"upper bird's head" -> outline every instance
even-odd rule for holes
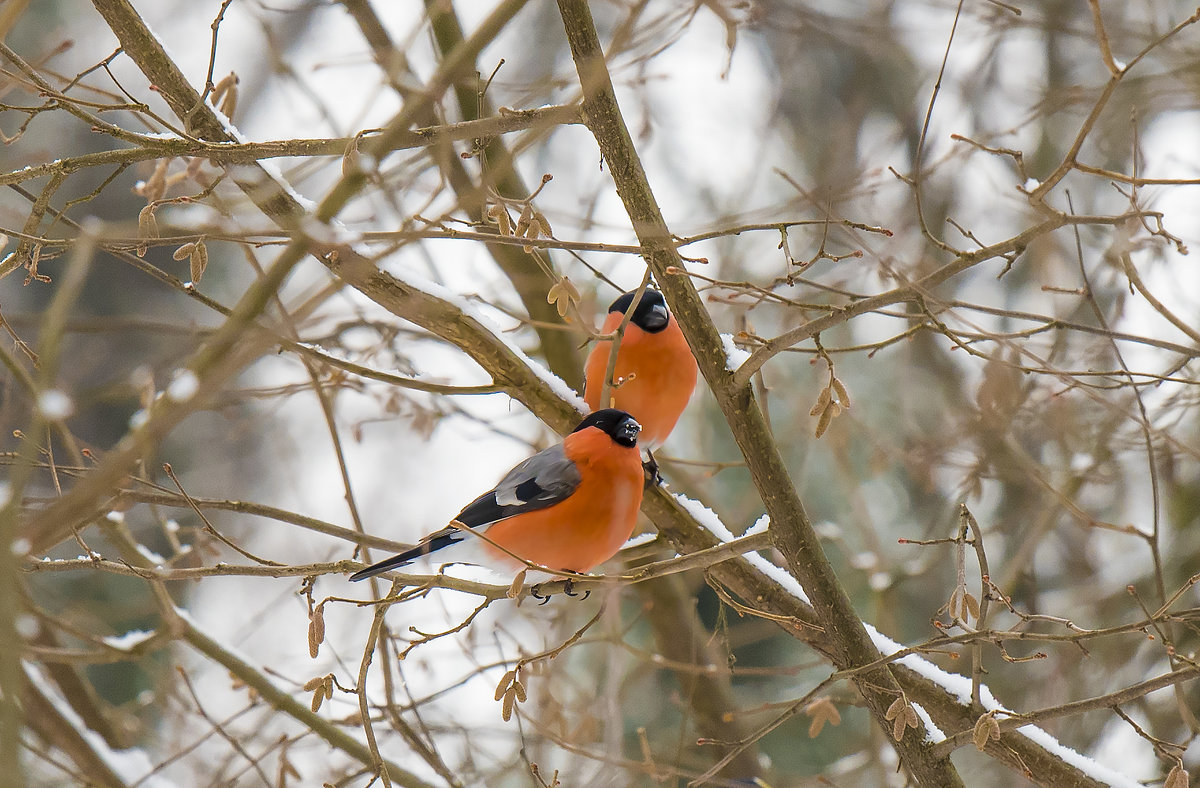
[[[572,432],[578,432],[589,427],[595,427],[607,434],[617,443],[622,446],[631,447],[636,446],[637,436],[641,429],[641,425],[627,412],[613,408],[609,408],[596,411],[587,416]]]
[[[657,333],[666,328],[669,323],[670,315],[663,297],[658,290],[646,289],[638,303],[631,319],[632,323],[648,333]],[[615,312],[626,313],[632,303],[637,291],[626,292],[618,298],[609,306],[609,313]]]

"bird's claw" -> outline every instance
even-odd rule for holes
[[[563,592],[566,596],[575,597],[579,596],[574,590],[574,583],[573,579],[568,577],[564,580]],[[585,589],[582,597],[580,597],[581,601],[587,599],[590,595],[590,589]]]
[[[538,601],[539,606],[545,604],[551,599],[551,594],[543,595],[539,593],[541,587],[540,584],[535,584],[530,589],[530,596]]]
[[[651,453],[647,452],[648,459],[643,464],[646,481],[646,487],[648,488],[661,485],[663,482],[663,478],[660,473],[658,464]]]

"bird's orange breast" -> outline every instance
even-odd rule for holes
[[[563,447],[580,472],[581,480],[575,491],[566,499],[547,508],[514,516],[491,525],[486,532],[488,551],[501,562],[514,563],[504,550],[534,563],[553,569],[586,572],[611,558],[631,536],[641,503],[644,477],[639,454],[635,447],[622,447],[597,428],[589,428],[567,436]]]
[[[592,409],[615,407],[630,413],[643,427],[638,441],[645,447],[653,448],[664,442],[686,407],[696,384],[698,372],[696,362],[675,318],[671,315],[667,328],[655,334],[648,333],[630,323],[623,335],[614,372],[614,381],[623,381],[611,391],[611,402],[600,403],[600,397],[612,346],[612,341],[599,341],[588,358],[585,371],[586,375],[585,400]],[[616,330],[624,316],[617,311],[608,315],[603,327],[605,334]]]

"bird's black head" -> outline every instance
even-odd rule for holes
[[[648,333],[658,333],[667,327],[670,315],[661,292],[648,288],[643,294],[631,319],[632,323]],[[629,291],[618,298],[609,306],[609,312],[627,313],[629,308],[633,301],[637,291]]]
[[[636,446],[637,436],[641,429],[641,425],[627,412],[612,408],[597,410],[587,416],[572,432],[578,432],[589,427],[595,427],[606,433],[618,444],[627,447]]]

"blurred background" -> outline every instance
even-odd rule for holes
[[[865,297],[908,286],[975,249],[999,246],[961,274],[843,323],[770,359],[753,382],[797,487],[862,618],[905,645],[937,638],[957,580],[956,546],[900,544],[955,536],[962,501],[981,524],[991,581],[1025,619],[994,601],[992,625],[1064,636],[985,649],[986,682],[1005,706],[1025,712],[1112,692],[1164,672],[1197,650],[1192,576],[1200,572],[1196,359],[1200,281],[1190,249],[1200,242],[1200,36],[1185,2],[671,2],[592,3],[622,108],[656,195],[716,326],[745,349]],[[247,361],[142,455],[136,470],[72,536],[21,559],[23,663],[49,699],[90,696],[95,717],[69,709],[126,759],[112,767],[127,785],[367,784],[370,776],[197,647],[170,640],[152,584],[75,558],[90,550],[117,563],[131,539],[153,565],[179,569],[270,561],[313,570],[248,576],[217,571],[164,585],[195,626],[307,707],[315,676],[337,682],[319,715],[358,736],[356,685],[372,619],[371,594],[324,564],[354,557],[354,542],[299,527],[293,514],[407,543],[439,527],[512,465],[558,437],[506,394],[445,395],[371,379],[251,337]],[[207,158],[132,151],[186,131],[90,2],[37,0],[12,13],[0,86],[3,362],[0,408],[8,506],[29,518],[119,444],[280,251],[287,236]],[[304,201],[320,202],[351,165],[368,171],[367,183],[338,217],[381,268],[405,280],[435,282],[488,317],[509,340],[577,390],[588,337],[616,295],[639,284],[646,268],[636,253],[489,245],[446,235],[487,231],[486,206],[525,198],[550,174],[534,201],[559,241],[638,243],[586,126],[541,124],[507,136],[415,147],[361,163],[355,135],[383,126],[420,93],[447,54],[492,11],[490,2],[134,2],[194,89],[236,74],[213,99],[246,142],[285,141],[267,162]],[[460,625],[481,600],[436,589],[395,606],[368,685],[397,704],[375,724],[381,753],[433,784],[548,785],[555,769],[564,785],[687,784],[714,765],[713,747],[699,746],[692,674],[717,671],[731,692],[725,719],[748,737],[829,675],[828,663],[774,625],[725,606],[698,571],[585,599],[491,603],[462,629],[403,652],[407,643]],[[309,258],[298,265],[265,313],[273,331],[365,368],[449,386],[484,386],[492,378],[452,343],[399,318]],[[578,81],[554,3],[527,2],[417,126],[433,126],[579,100]],[[1105,710],[1062,716],[1043,725],[1063,743],[1136,780],[1162,780],[1179,759],[1197,776],[1195,680]],[[831,690],[842,721],[811,736],[812,715],[793,714],[747,749],[768,785],[902,785],[889,744],[844,685]],[[764,513],[727,426],[703,383],[659,459],[671,489],[703,502],[737,535]],[[531,698],[506,722],[492,692],[515,660],[558,646],[599,614],[578,642],[526,678]],[[83,778],[45,729],[23,736],[30,784],[66,785]],[[834,368],[853,401],[818,440],[811,410]],[[970,786],[1026,784],[967,745],[954,755]],[[90,263],[59,340],[46,334],[51,304],[81,257]],[[564,274],[582,295],[565,322],[544,294]],[[970,673],[970,655],[946,646],[927,656],[948,671]],[[315,603],[323,601],[324,639],[314,660],[306,643]],[[671,639],[687,642],[700,669],[663,660]],[[123,140],[64,106],[145,137]],[[980,597],[979,568],[967,558],[969,588]],[[198,279],[194,245],[203,240],[208,262]],[[1129,626],[1166,607],[1155,629]],[[200,500],[209,526],[178,492]]]

